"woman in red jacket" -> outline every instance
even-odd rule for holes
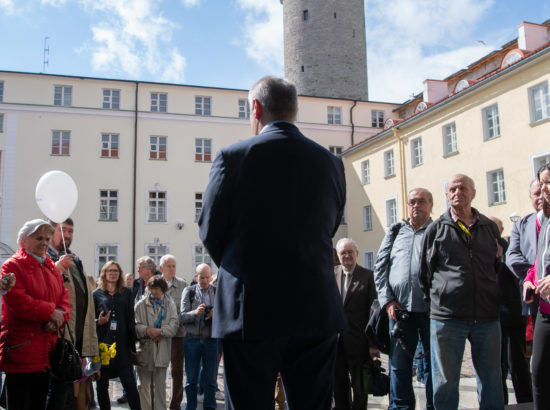
[[[19,250],[2,265],[1,271],[2,277],[11,273],[15,273],[16,283],[3,297],[0,334],[0,370],[6,372],[5,389],[8,409],[36,410],[45,408],[49,382],[49,356],[56,343],[57,331],[68,318],[70,308],[67,291],[64,286],[61,274],[46,253],[54,229],[44,220],[36,219],[25,223],[19,232],[18,238]]]

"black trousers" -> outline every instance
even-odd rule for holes
[[[550,349],[547,347],[550,346],[550,316],[539,311],[535,326],[533,344],[532,367],[533,394],[535,409],[545,410],[550,409],[550,390],[549,386],[550,374]]]
[[[362,369],[365,358],[356,357],[351,360],[347,357],[343,347],[343,343],[339,342],[338,345],[335,369],[334,392],[334,410],[366,410],[368,402],[368,394],[364,391],[363,374]],[[352,397],[352,390],[353,392],[353,400]]]
[[[140,410],[141,408],[140,401],[135,378],[133,373],[132,364],[122,364],[120,368],[101,367],[101,377],[96,383],[97,400],[101,410],[109,410],[111,409],[108,391],[109,383],[109,379],[119,377],[127,396],[130,409],[135,410]]]
[[[6,402],[8,410],[28,410],[45,409],[50,378],[48,372],[35,372],[33,373],[6,373],[5,384]]]
[[[501,332],[502,336],[501,341],[501,354],[502,378],[505,404],[508,404],[508,393],[506,385],[506,379],[509,369],[511,376],[517,403],[533,402],[531,377],[527,360],[524,355],[526,343],[525,338],[525,325],[506,326],[501,324]]]
[[[272,340],[252,341],[223,340],[223,352],[225,376],[225,404],[227,410],[246,410],[273,409],[275,386],[278,372],[280,371],[289,410],[330,410],[332,397],[334,365],[336,349],[336,335],[329,336],[296,338],[280,338]]]

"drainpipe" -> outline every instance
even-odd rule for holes
[[[136,257],[136,218],[137,190],[137,157],[138,135],[138,92],[139,84],[137,81],[135,84],[135,99],[134,122],[134,147],[133,170],[133,193],[132,216],[132,258],[131,262],[129,266],[133,267],[135,263]],[[132,268],[132,273],[136,270]]]
[[[402,211],[403,219],[406,219],[408,217],[407,212],[407,182],[405,168],[404,143],[402,138],[397,131],[399,131],[397,127],[393,127],[393,134],[399,143],[400,168],[401,184],[402,207]]]
[[[351,145],[349,146],[353,146],[354,144],[354,129],[353,114],[353,110],[357,103],[357,100],[354,100],[354,102],[350,109],[350,113],[351,131]]]

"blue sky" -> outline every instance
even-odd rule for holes
[[[179,83],[209,86],[246,89],[258,78],[267,74],[284,75],[283,50],[282,7],[279,0],[0,0],[0,70],[42,72],[44,37],[49,37],[49,62],[46,73]],[[367,50],[370,100],[401,102],[422,90],[422,81],[427,78],[442,79],[517,37],[517,24],[522,21],[541,23],[550,18],[550,1],[535,0],[366,0]]]

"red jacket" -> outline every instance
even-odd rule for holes
[[[19,249],[16,254],[9,258],[1,267],[1,274],[15,273],[16,283],[12,289],[3,296],[0,333],[0,370],[13,373],[34,372],[44,371],[49,365],[49,354],[56,344],[57,334],[44,332],[44,326],[51,318],[55,308],[61,308],[67,312],[65,317],[67,321],[70,310],[68,292],[65,288],[61,274],[48,256],[42,265],[23,249]]]

